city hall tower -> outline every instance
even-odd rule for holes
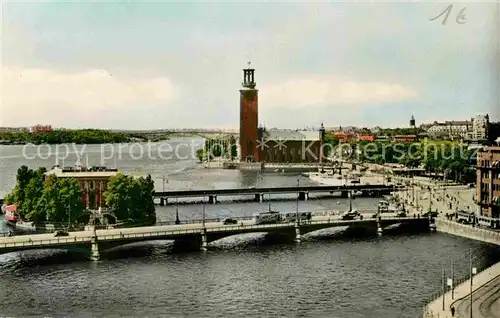
[[[252,161],[259,162],[259,145],[257,141],[259,140],[258,125],[258,90],[255,88],[256,86],[254,75],[255,69],[250,68],[250,62],[248,62],[249,67],[243,70],[243,78],[242,87],[240,90],[240,131],[239,135],[240,145],[240,154],[241,161],[247,162]]]

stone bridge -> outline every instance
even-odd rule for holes
[[[164,137],[168,137],[173,135],[178,136],[198,136],[204,138],[216,138],[216,137],[224,139],[232,137],[238,138],[239,134],[236,130],[224,129],[159,129],[157,130],[114,130],[114,132],[124,133],[128,135],[139,139],[150,140]]]
[[[300,243],[302,235],[319,230],[336,227],[346,227],[358,233],[380,234],[386,229],[396,224],[408,231],[429,229],[429,219],[414,217],[390,217],[366,218],[359,220],[341,220],[337,217],[323,216],[316,216],[310,222],[294,223],[256,224],[251,220],[247,220],[235,225],[223,225],[219,222],[182,224],[176,225],[142,227],[102,230],[71,232],[65,237],[55,237],[51,234],[26,235],[0,238],[0,254],[35,249],[57,249],[82,250],[90,254],[90,258],[94,260],[99,259],[100,251],[105,251],[116,247],[139,242],[154,240],[171,240],[175,241],[174,245],[186,249],[199,249],[206,250],[209,243],[226,237],[248,233],[265,233],[280,236]]]

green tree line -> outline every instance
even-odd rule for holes
[[[58,178],[54,175],[45,176],[46,168],[41,168],[34,170],[22,165],[17,172],[15,188],[5,197],[5,204],[17,204],[17,211],[21,219],[33,222],[37,224],[50,223],[59,224],[63,223],[70,227],[74,225],[88,223],[91,212],[87,211],[82,200],[84,194],[78,181],[73,178]],[[151,176],[135,178],[119,174],[109,179],[107,190],[104,193],[104,199],[111,213],[116,217],[117,221],[128,221],[133,224],[154,224],[156,220],[155,209],[153,200],[154,186]]]
[[[454,179],[460,181],[473,179],[475,174],[475,164],[476,151],[467,149],[467,145],[456,142],[448,141],[426,141],[407,143],[385,142],[355,142],[339,146],[339,155],[342,157],[355,159],[366,163],[385,164],[390,163],[401,164],[409,168],[424,168],[428,173],[439,174],[446,174],[449,179]]]
[[[232,136],[228,139],[219,138],[207,139],[205,140],[203,149],[197,149],[197,157],[200,161],[207,160],[210,156],[210,160],[211,159],[224,156],[233,160],[237,157],[238,145],[234,136]]]
[[[113,132],[105,130],[90,129],[76,130],[57,129],[49,132],[40,132],[36,133],[22,132],[4,132],[0,133],[0,140],[3,140],[11,142],[15,142],[39,144],[62,144],[66,143],[87,144],[116,143],[121,143],[130,142],[131,138],[128,134]]]

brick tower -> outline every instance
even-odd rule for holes
[[[240,147],[241,161],[247,162],[250,161],[254,161],[259,162],[259,149],[257,141],[259,140],[258,131],[258,90],[255,88],[256,84],[254,78],[254,69],[250,68],[250,62],[248,62],[249,68],[243,70],[244,77],[243,78],[242,88],[240,90]]]

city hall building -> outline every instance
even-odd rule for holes
[[[321,163],[323,155],[322,151],[325,134],[325,130],[322,123],[320,129],[315,131],[303,130],[268,130],[258,125],[258,93],[254,76],[255,69],[248,68],[243,70],[243,78],[242,87],[240,90],[240,132],[239,136],[240,158],[241,162],[260,162],[283,163],[299,163],[303,162],[314,163]]]

